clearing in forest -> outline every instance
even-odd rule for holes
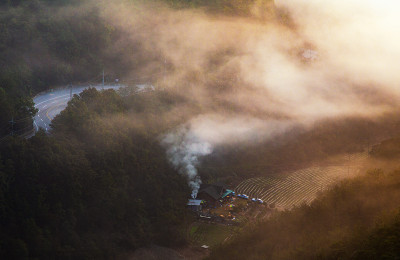
[[[336,156],[334,159],[335,164],[329,163],[322,166],[314,166],[307,168],[284,174],[253,178],[245,180],[238,185],[235,189],[236,194],[245,194],[253,198],[259,198],[269,205],[271,204],[280,209],[289,209],[294,206],[298,206],[302,203],[309,203],[314,200],[319,192],[325,190],[332,185],[343,179],[351,177],[359,171],[360,167],[368,157],[368,152],[363,152],[349,155]]]

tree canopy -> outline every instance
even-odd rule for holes
[[[52,256],[56,258],[113,258],[119,253],[152,243],[163,245],[176,245],[185,242],[180,228],[186,217],[184,209],[189,192],[184,178],[171,168],[165,157],[165,151],[158,143],[157,136],[144,133],[135,129],[108,124],[100,116],[115,116],[124,111],[121,98],[113,91],[98,92],[94,89],[89,89],[71,100],[66,110],[58,116],[54,122],[53,136],[47,136],[42,130],[29,140],[14,138],[0,148],[0,179],[1,217],[0,254],[4,259],[20,256],[35,258],[44,258]]]

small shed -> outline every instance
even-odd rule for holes
[[[190,199],[189,198],[187,205],[188,207],[194,211],[201,211],[202,209],[202,200]]]

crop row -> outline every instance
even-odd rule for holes
[[[342,179],[349,177],[349,168],[345,165],[341,165],[337,166],[317,167],[311,167],[303,169],[287,174],[279,176],[272,176],[253,178],[248,179],[240,183],[235,189],[236,194],[245,194],[253,198],[260,198],[266,203],[270,204],[273,203],[277,206],[283,208],[290,208],[298,205],[304,202],[309,203],[316,198],[318,192],[326,189],[333,184]],[[364,160],[366,157],[365,153],[353,155],[349,159],[356,160]]]

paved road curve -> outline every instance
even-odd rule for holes
[[[35,107],[39,110],[34,119],[34,123],[35,131],[39,131],[39,128],[43,128],[47,133],[50,129],[50,124],[53,118],[58,114],[64,109],[66,108],[67,104],[70,99],[70,89],[69,88],[65,89],[59,89],[37,95],[34,99]],[[81,87],[74,87],[71,94],[79,94],[85,89],[89,88],[89,86],[85,86]],[[104,89],[117,89],[122,86],[104,86]],[[103,86],[92,86],[97,89],[101,90]]]

